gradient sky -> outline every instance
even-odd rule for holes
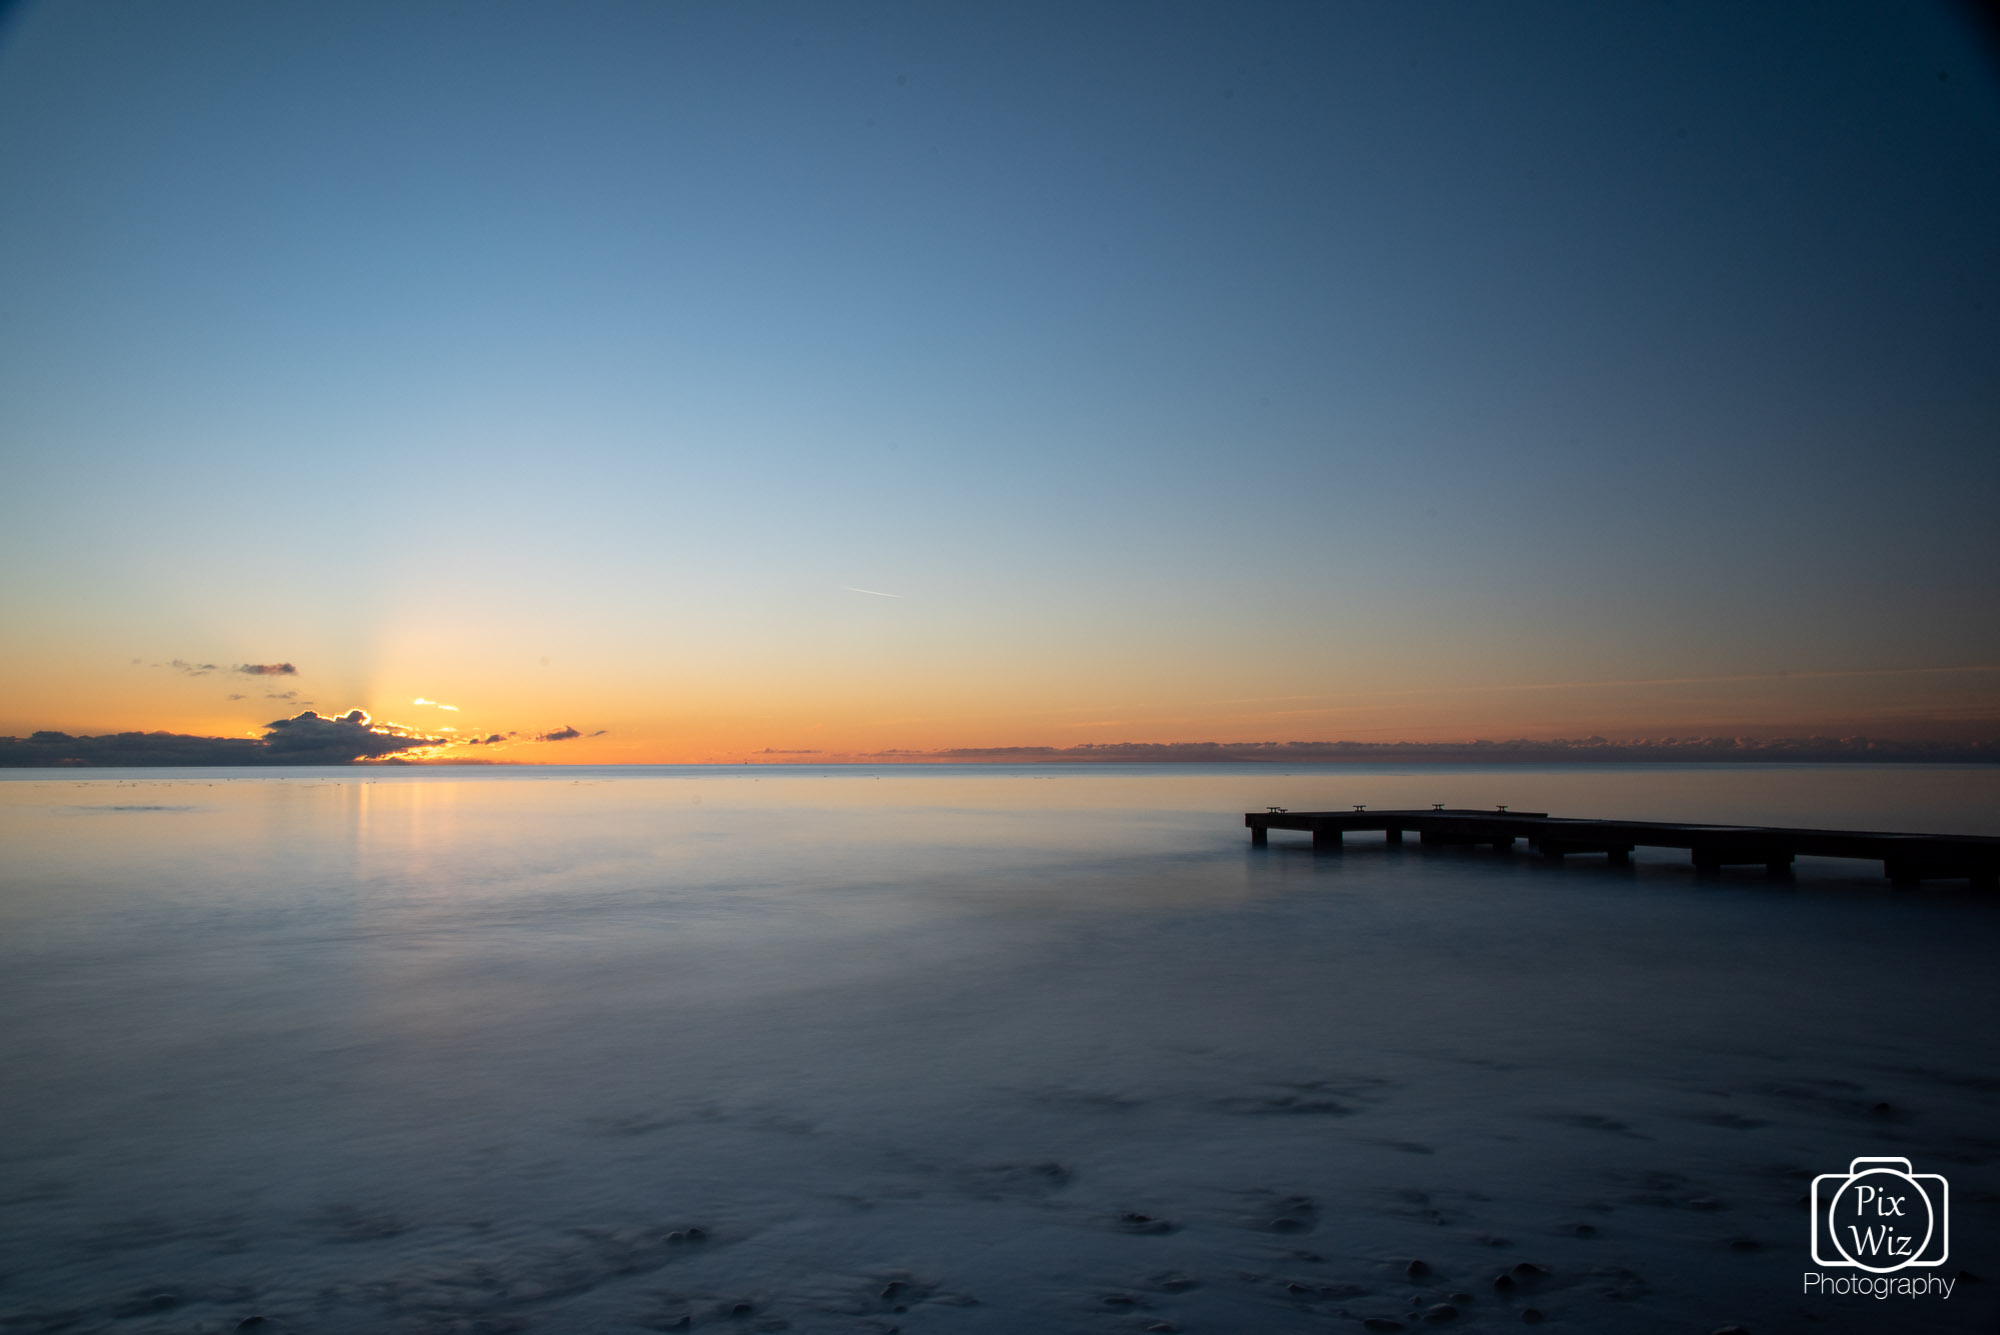
[[[0,730],[245,732],[304,703],[427,727],[605,735],[507,748],[515,759],[629,761],[1077,742],[1689,735],[2000,736],[2000,86],[1992,47],[1958,9],[1912,5],[101,4],[20,6],[0,30]],[[284,660],[298,676],[249,678],[227,667]]]

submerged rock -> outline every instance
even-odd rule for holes
[[[129,1318],[174,1310],[182,1305],[184,1300],[179,1294],[170,1292],[158,1292],[139,1296],[114,1308],[113,1315],[122,1318]]]
[[[1118,1226],[1124,1231],[1141,1234],[1164,1234],[1172,1231],[1173,1227],[1168,1221],[1137,1212],[1125,1212],[1118,1218]]]

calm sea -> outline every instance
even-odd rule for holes
[[[1990,1330],[2000,1315],[2000,977],[1996,899],[1962,890],[1889,891],[1876,866],[1804,860],[1791,884],[1749,870],[1699,882],[1681,857],[1641,853],[1634,869],[1356,841],[1318,856],[1297,835],[1249,848],[1244,810],[1499,804],[1563,814],[2000,834],[2000,770],[1944,767],[1274,769],[1243,767],[774,769],[762,768],[11,772],[0,778],[0,1330],[460,1332],[661,1330],[1219,1332],[1517,1328],[1531,1310],[1566,1331]],[[1809,1183],[1860,1156],[1897,1156],[1950,1181],[1950,1298],[1807,1296]]]

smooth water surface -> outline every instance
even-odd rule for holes
[[[2000,834],[2000,772],[1956,767],[1291,769],[1247,766],[1029,769],[389,769],[7,773],[0,800],[0,1330],[281,1331],[1295,1331],[1417,1328],[1449,1302],[1455,1329],[1514,1329],[1530,1307],[1563,1330],[1990,1329],[1996,1317],[2000,1071],[1993,898],[1957,890],[1891,893],[1875,865],[1804,860],[1791,884],[1749,870],[1698,882],[1682,856],[1642,851],[1633,870],[1355,840],[1331,856],[1283,833],[1253,852],[1240,822],[1245,809],[1498,804],[1570,815]],[[1862,1155],[1901,1155],[1953,1184],[1950,1300],[1806,1299],[1808,1182]]]

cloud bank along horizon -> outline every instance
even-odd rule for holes
[[[2000,85],[1984,39],[1951,7],[1357,12],[1306,6],[1224,11],[637,6],[297,12],[223,3],[192,14],[28,5],[0,30],[0,169],[12,183],[0,269],[0,437],[13,505],[0,537],[0,610],[11,630],[0,733],[148,730],[257,737],[279,686],[310,706],[581,761],[1122,743],[1823,734],[1959,739],[2000,735],[1999,495],[2000,347]]]

